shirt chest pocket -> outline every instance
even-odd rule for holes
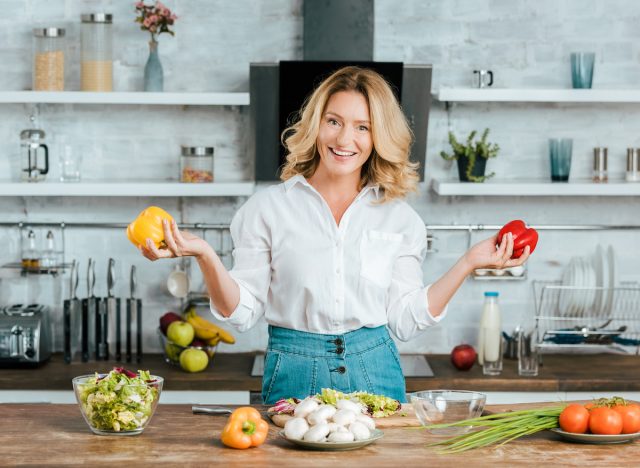
[[[401,249],[403,238],[403,234],[371,230],[367,230],[363,234],[360,245],[360,250],[361,264],[360,275],[381,288],[388,288],[391,282],[392,277],[393,265]]]

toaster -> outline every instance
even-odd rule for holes
[[[19,304],[0,308],[0,366],[36,366],[48,360],[51,354],[51,332],[49,322],[49,312],[47,306],[36,304],[27,305]]]

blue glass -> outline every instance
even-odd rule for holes
[[[158,53],[158,42],[152,40],[149,44],[150,47],[149,56],[144,69],[144,91],[149,92],[163,92],[163,70]]]
[[[571,53],[571,61],[572,83],[573,88],[578,89],[590,89],[592,85],[593,74],[595,57],[595,53]]]
[[[572,155],[572,139],[549,139],[549,151],[551,170],[551,180],[555,182],[567,182],[569,179]]]

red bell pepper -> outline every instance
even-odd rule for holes
[[[513,220],[504,225],[498,233],[498,243],[500,244],[504,235],[510,232],[512,233],[514,242],[513,253],[511,257],[512,259],[516,259],[522,256],[526,246],[530,246],[530,253],[533,253],[536,247],[538,240],[538,234],[535,229],[527,227],[524,221],[520,220]]]

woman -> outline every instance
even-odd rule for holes
[[[212,248],[205,241],[189,233],[179,231],[175,223],[164,225],[167,250],[158,250],[150,240],[142,253],[149,259],[195,256],[204,275],[214,316],[243,331],[252,327],[263,314],[270,327],[262,390],[265,405],[287,397],[303,398],[326,387],[346,392],[365,391],[405,401],[405,385],[397,350],[388,329],[401,340],[408,340],[443,318],[449,300],[473,268],[507,268],[526,262],[529,251],[517,260],[510,260],[514,243],[510,234],[496,248],[496,235],[473,246],[451,269],[432,285],[424,287],[422,265],[426,249],[426,232],[423,220],[402,198],[417,187],[416,165],[408,161],[412,134],[392,91],[382,76],[368,69],[347,66],[331,75],[313,93],[301,111],[300,120],[283,133],[283,142],[289,152],[282,174],[283,183],[254,194],[236,214],[230,227],[234,243],[234,268],[228,273]]]

